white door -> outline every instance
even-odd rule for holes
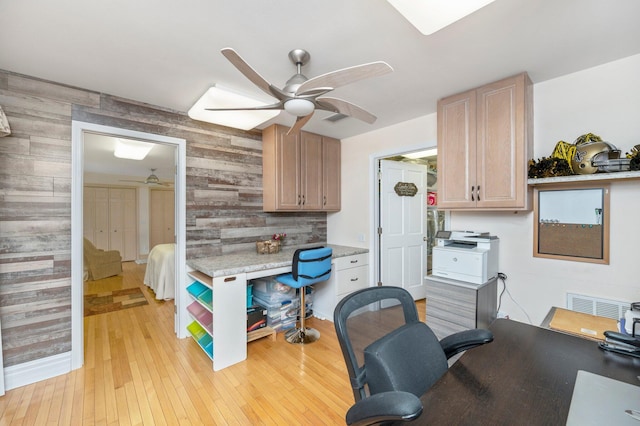
[[[426,210],[427,166],[418,164],[381,160],[380,165],[380,274],[382,285],[403,287],[410,292],[415,300],[426,298],[425,276],[426,272]]]

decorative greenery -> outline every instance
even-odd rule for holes
[[[544,157],[536,162],[535,160],[529,160],[528,178],[543,178],[559,176],[568,176],[573,174],[573,173],[569,164],[565,159],[549,157]]]

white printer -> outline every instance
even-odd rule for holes
[[[436,234],[437,246],[433,247],[432,270],[432,275],[477,284],[482,284],[498,275],[498,255],[499,239],[484,232],[462,231],[438,231]]]

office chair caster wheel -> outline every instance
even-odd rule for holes
[[[299,344],[305,344],[312,343],[316,341],[320,338],[320,334],[317,330],[310,328],[300,329],[296,328],[286,332],[285,336],[285,340],[290,343]]]

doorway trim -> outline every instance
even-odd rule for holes
[[[71,207],[71,331],[71,371],[80,368],[84,362],[83,280],[83,188],[84,154],[83,137],[85,132],[98,133],[118,137],[126,137],[158,143],[175,145],[177,149],[175,190],[176,202],[176,281],[175,304],[176,312],[174,324],[174,330],[178,338],[186,337],[186,330],[187,314],[182,305],[186,300],[185,271],[186,257],[186,140],[178,138],[73,120],[72,125],[72,156]]]
[[[436,148],[436,141],[430,141],[403,147],[396,147],[369,154],[370,186],[373,195],[370,199],[370,222],[371,226],[369,238],[371,250],[370,260],[370,267],[369,276],[374,277],[373,286],[378,286],[381,280],[380,272],[381,264],[381,249],[378,237],[378,229],[380,225],[380,197],[378,183],[379,172],[378,167],[379,161],[391,157],[408,153],[426,150]],[[449,215],[445,214],[445,226],[449,226]]]

